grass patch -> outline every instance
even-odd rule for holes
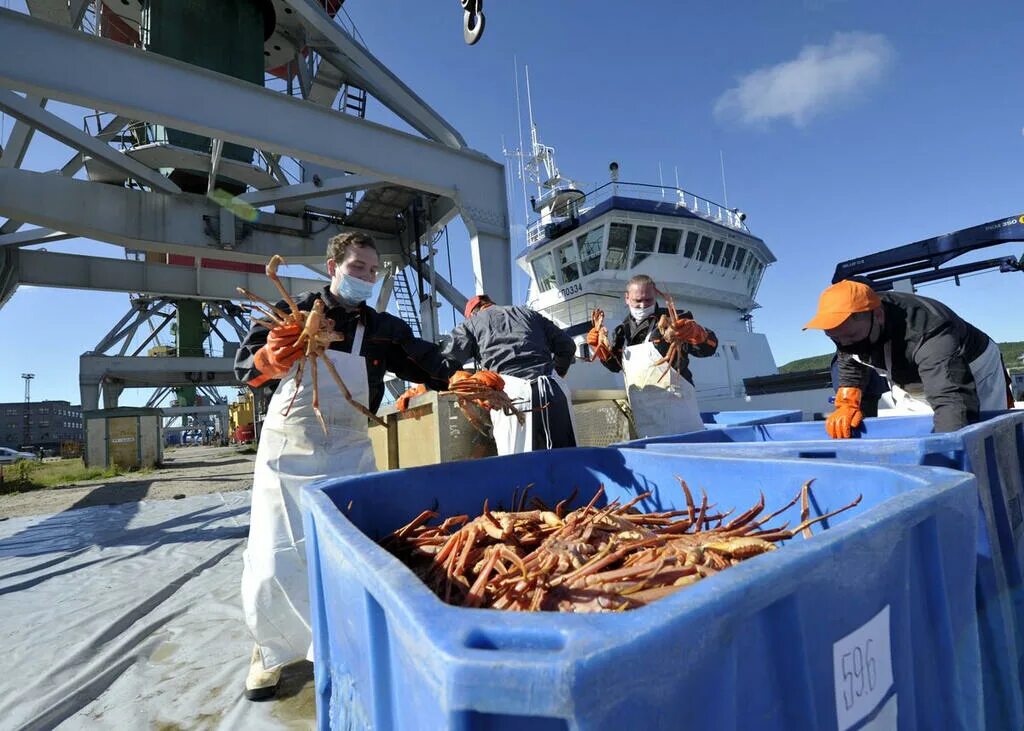
[[[24,492],[61,486],[86,481],[114,477],[130,471],[115,467],[86,467],[81,457],[49,462],[22,461],[11,465],[3,465],[3,483],[0,487],[0,494],[5,493]]]

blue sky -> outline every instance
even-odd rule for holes
[[[472,147],[502,161],[502,135],[510,148],[517,143],[513,59],[530,68],[535,118],[545,142],[555,147],[561,172],[582,181],[603,183],[610,160],[617,160],[623,180],[657,183],[659,162],[669,183],[677,167],[682,187],[715,200],[723,200],[720,155],[724,156],[729,204],[747,211],[750,229],[765,240],[779,260],[764,276],[754,328],[767,334],[778,363],[829,350],[823,334],[800,332],[838,261],[1024,211],[1024,101],[1020,92],[1024,7],[1018,2],[986,2],[984,13],[955,2],[849,2],[842,0],[707,3],[520,0],[486,3],[487,31],[477,47],[463,45],[458,3],[353,0],[345,5],[372,51],[461,131]],[[4,356],[0,362],[0,402],[23,398],[22,371],[36,372],[32,399],[59,398],[78,403],[77,355],[93,347],[127,309],[127,295],[21,288],[0,312]],[[941,299],[998,340],[1024,340],[1024,331],[1012,314],[1019,301],[1020,275],[991,273],[966,279],[960,288],[945,283],[922,288],[919,293]],[[37,136],[25,167],[50,170],[70,156],[67,148]],[[471,287],[465,233],[458,222],[450,228],[456,285]],[[120,249],[90,242],[51,245],[50,249],[120,256]],[[974,259],[1021,252],[1021,244],[983,251]],[[522,223],[522,198],[515,197],[511,207],[514,222]],[[127,391],[122,403],[144,402],[146,393]],[[393,119],[371,103],[369,117],[384,121]],[[0,121],[0,138],[9,133],[12,121]],[[443,312],[442,327],[451,327],[450,311]]]

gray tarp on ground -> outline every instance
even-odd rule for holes
[[[77,509],[47,516],[16,518],[0,522],[0,639],[5,661],[0,677],[0,723],[4,729],[40,728],[181,729],[249,729],[312,728],[316,716],[309,663],[290,668],[282,682],[282,698],[270,703],[249,703],[241,693],[252,645],[241,611],[239,588],[251,493],[245,492]]]

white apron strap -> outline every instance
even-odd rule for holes
[[[361,320],[357,326],[353,339],[352,350],[350,351],[352,356],[362,356],[361,350],[365,328]]]

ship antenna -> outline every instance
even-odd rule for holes
[[[720,148],[720,156],[721,170],[723,189],[724,203],[727,210],[729,206],[728,201],[726,183],[725,171],[724,162],[724,153]]]
[[[528,66],[524,66],[526,82],[526,89],[528,106],[528,110],[531,138],[532,153],[535,155],[539,152],[537,149],[539,145],[537,137],[536,128],[532,112],[532,99]]]
[[[526,177],[523,158],[524,154],[523,134],[521,120],[521,97],[519,85],[517,57],[514,56],[514,61],[516,101],[517,122],[519,138],[519,155],[518,153],[519,173],[523,193],[524,211],[524,227],[529,226],[530,212],[526,182]]]

